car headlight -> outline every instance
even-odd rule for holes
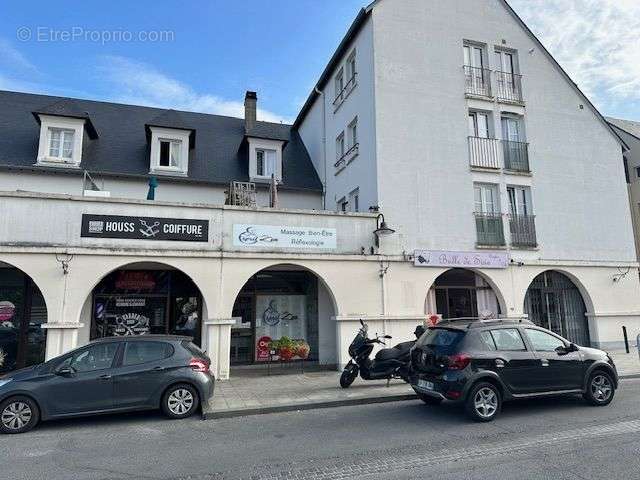
[[[13,380],[10,378],[8,379],[0,379],[0,388]]]

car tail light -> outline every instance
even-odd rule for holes
[[[470,364],[471,358],[468,354],[462,353],[454,355],[448,356],[448,370],[461,370],[465,368]]]
[[[198,358],[193,358],[190,360],[189,367],[193,370],[197,372],[201,372],[208,373],[209,371],[210,366],[208,362],[202,359]]]
[[[448,399],[456,400],[460,398],[462,394],[462,392],[458,391],[447,391],[446,393],[446,397],[450,398]]]

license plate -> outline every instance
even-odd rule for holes
[[[421,389],[422,388],[429,390],[433,390],[434,389],[434,385],[433,382],[428,381],[424,380],[418,380],[418,385]]]

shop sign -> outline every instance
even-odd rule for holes
[[[469,252],[447,251],[415,250],[414,255],[414,265],[418,267],[448,267],[471,268],[484,268],[503,269],[508,267],[508,256],[506,252]]]
[[[124,216],[84,214],[82,216],[81,237],[100,238],[133,239],[175,241],[208,242],[208,230],[209,224],[208,220]]]
[[[8,301],[0,301],[0,322],[5,322],[12,319],[15,314],[15,310],[16,310],[15,306],[12,302]]]
[[[327,228],[302,227],[238,224],[234,224],[233,229],[233,245],[239,247],[266,247],[276,249],[290,248],[303,249],[335,249],[337,245],[337,236],[336,229]]]
[[[151,273],[144,271],[125,271],[119,271],[118,277],[115,281],[115,288],[119,290],[154,290],[156,286],[156,282],[154,277]]]

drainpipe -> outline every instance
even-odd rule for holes
[[[323,165],[324,169],[323,180],[323,210],[326,210],[327,179],[327,169],[326,146],[326,111],[325,96],[324,92],[318,89],[317,86],[314,86],[314,90],[316,94],[320,95],[322,99],[322,133],[323,155]]]

